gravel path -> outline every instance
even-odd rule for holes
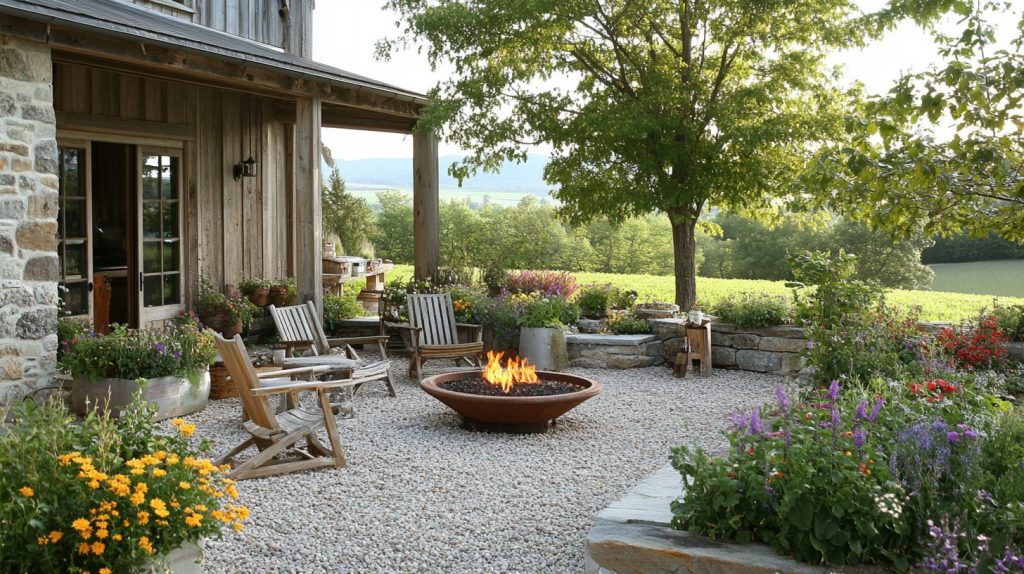
[[[244,532],[205,542],[208,572],[495,573],[582,573],[584,540],[594,514],[667,461],[671,446],[695,442],[714,449],[724,443],[717,431],[728,412],[768,402],[778,378],[739,371],[715,371],[711,378],[674,379],[666,367],[619,371],[575,369],[571,372],[603,382],[605,392],[567,414],[545,435],[510,435],[470,432],[460,428],[457,416],[404,377],[404,361],[394,361],[398,398],[387,397],[382,384],[364,388],[356,398],[357,418],[339,420],[340,435],[350,466],[240,482],[241,501],[252,509]],[[213,401],[205,410],[187,419],[200,427],[196,434],[214,439],[216,454],[243,440],[237,399]]]

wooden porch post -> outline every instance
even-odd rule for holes
[[[301,98],[297,100],[296,110],[294,159],[295,203],[293,212],[295,235],[295,270],[299,302],[313,301],[322,317],[322,222],[320,155],[321,100],[317,98]]]
[[[439,194],[438,143],[433,134],[423,134],[415,133],[413,140],[413,167],[414,171],[413,192],[414,220],[414,271],[416,279],[424,279],[436,276],[439,263]]]

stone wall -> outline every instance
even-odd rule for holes
[[[55,366],[57,311],[58,260],[56,250],[58,198],[58,153],[52,89],[52,65],[49,47],[0,34],[0,404],[17,400],[49,385]]]

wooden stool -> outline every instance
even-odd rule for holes
[[[678,376],[685,376],[687,368],[692,360],[700,361],[700,375],[710,375],[712,371],[711,348],[711,323],[707,322],[699,326],[686,326],[685,333],[688,350],[677,354],[675,370]],[[679,366],[681,358],[683,365]]]

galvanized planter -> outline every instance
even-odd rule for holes
[[[534,328],[522,327],[520,331],[519,346],[519,355],[528,359],[538,370],[559,372],[565,370],[568,366],[568,357],[566,340],[564,332],[559,328]]]
[[[210,390],[210,377],[208,369],[202,375],[195,389],[187,378],[170,376],[149,379],[142,398],[159,408],[153,420],[159,420],[186,415],[202,410],[208,401]],[[119,416],[124,407],[130,403],[133,394],[140,388],[134,380],[126,379],[103,379],[93,380],[77,377],[72,380],[71,391],[72,411],[77,414],[84,414],[90,409],[110,410],[112,416]]]

